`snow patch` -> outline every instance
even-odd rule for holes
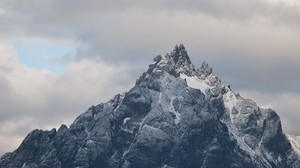
[[[205,80],[202,80],[200,79],[196,76],[191,76],[191,77],[184,74],[180,74],[180,76],[181,78],[186,80],[188,86],[195,89],[200,89],[202,93],[203,92],[206,96],[205,90],[206,92],[206,89],[210,89],[213,88],[213,87],[207,84]]]
[[[125,96],[125,93],[121,93],[123,94],[120,94],[118,105],[114,110],[113,113],[114,113],[118,110],[122,103]]]
[[[90,139],[88,140],[87,140],[86,144],[93,144],[94,142],[95,141]]]
[[[292,146],[292,147],[297,154],[300,155],[300,136],[295,136],[287,134],[286,134],[288,139],[290,142]]]
[[[130,147],[129,148],[129,149],[125,151],[124,152],[122,156],[122,158],[123,160],[125,156],[129,153]]]
[[[175,119],[174,120],[175,124],[178,124],[181,118],[181,114],[175,110],[173,103],[176,98],[176,96],[172,96],[170,103],[169,108],[170,111],[175,114]]]
[[[159,97],[158,103],[161,104],[162,96],[162,92],[160,92]]]
[[[139,130],[141,130],[141,128],[142,128],[147,117],[146,115],[140,123],[138,123],[139,127]]]
[[[157,131],[161,131],[160,130],[159,128],[156,128],[147,124],[145,124],[144,127]]]
[[[223,99],[225,107],[231,112],[233,108],[237,105],[237,99],[234,92],[230,91],[227,92],[227,93],[223,95]]]
[[[128,117],[123,120],[123,124],[124,126],[127,122],[128,121],[132,118]]]
[[[230,91],[227,92],[227,93],[223,95],[223,100],[225,108],[228,110],[230,117],[231,122],[233,123],[234,121],[232,112],[233,108],[237,105],[237,99],[234,92]]]
[[[135,133],[133,131],[126,128],[121,127],[122,130],[131,134]]]

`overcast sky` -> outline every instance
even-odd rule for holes
[[[146,70],[155,55],[168,53],[178,43],[183,43],[195,65],[200,66],[202,61],[206,61],[214,68],[214,72],[226,83],[231,84],[232,88],[246,98],[251,98],[261,106],[275,109],[280,116],[285,132],[300,135],[300,47],[300,0],[187,0],[183,1],[173,0],[152,1],[148,0],[88,0],[0,0],[0,123],[0,154],[16,149],[27,134],[35,128],[46,129],[57,128],[63,123],[68,125],[79,115],[91,106],[107,101],[116,94],[131,89],[139,75]]]

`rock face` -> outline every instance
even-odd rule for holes
[[[50,131],[34,130],[27,136],[18,149],[13,152],[5,154],[1,159],[0,168],[60,167],[67,168],[79,167],[86,168],[95,168],[99,167],[108,168],[226,168],[252,168],[256,167],[265,168],[300,168],[300,159],[299,155],[282,130],[279,116],[273,110],[260,108],[253,101],[244,98],[232,91],[228,85],[222,84],[219,78],[213,74],[212,68],[205,62],[200,68],[196,69],[190,60],[184,46],[180,43],[170,54],[155,57],[153,63],[149,65],[149,69],[138,79],[135,86],[128,92],[117,95],[109,101],[90,108],[76,119],[69,127],[62,125],[58,130],[54,129]]]

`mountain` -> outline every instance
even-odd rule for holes
[[[4,155],[1,159],[0,168],[15,168],[56,167],[71,168],[75,167],[90,168],[102,167],[107,168],[249,168],[257,167],[262,168],[300,168],[299,146],[295,145],[297,141],[290,141],[287,136],[283,133],[279,116],[273,110],[260,108],[253,101],[244,98],[232,90],[229,85],[222,84],[220,79],[214,74],[212,69],[205,61],[198,69],[193,65],[183,45],[179,43],[170,54],[156,56],[153,63],[149,65],[148,70],[141,75],[132,89],[127,92],[117,95],[112,99],[105,103],[90,107],[87,111],[79,116],[69,127],[62,125],[58,130],[53,129],[49,131],[37,130],[32,131],[15,151]]]

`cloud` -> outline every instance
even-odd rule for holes
[[[133,84],[134,79],[128,80],[132,77],[127,75],[127,67],[120,65],[110,65],[99,60],[83,59],[75,61],[69,64],[65,73],[60,75],[49,72],[45,73],[41,70],[28,67],[19,63],[15,55],[10,53],[15,53],[12,48],[7,45],[3,44],[0,47],[1,62],[0,69],[0,88],[1,92],[0,99],[0,120],[2,124],[0,131],[0,153],[7,152],[7,149],[11,150],[16,148],[20,144],[20,140],[26,136],[30,131],[37,128],[42,129],[50,129],[54,127],[58,127],[61,123],[69,124],[80,114],[93,104],[95,105],[108,100],[115,94],[128,90]],[[8,138],[11,145],[7,147],[1,146],[7,144]]]
[[[278,26],[282,25],[296,29],[299,29],[300,17],[299,3],[295,3],[291,6],[292,1],[272,0],[257,0],[247,1],[223,0],[221,4],[218,0],[205,0],[199,1],[195,0],[179,1],[168,0],[156,1],[152,1],[144,0],[140,1],[134,0],[125,1],[119,0],[115,1],[101,0],[92,0],[88,2],[79,0],[70,1],[52,0],[37,1],[33,0],[26,1],[10,0],[2,0],[0,4],[2,6],[1,25],[0,29],[3,35],[13,33],[18,35],[31,36],[43,36],[49,38],[70,38],[75,37],[79,38],[97,30],[114,28],[114,24],[127,21],[122,19],[123,14],[127,15],[134,11],[139,11],[139,16],[143,16],[160,14],[167,15],[171,20],[174,15],[182,14],[187,15],[201,15],[214,18],[220,21],[242,23],[261,21],[267,22],[274,26]],[[144,22],[146,21],[155,23],[155,20],[148,20],[145,18]],[[139,26],[140,21],[133,24]],[[153,24],[151,27],[155,28],[157,25]]]
[[[92,24],[91,21],[98,21],[99,16],[104,16],[108,14],[123,13],[135,9],[147,10],[157,12],[176,12],[201,13],[228,20],[240,20],[251,19],[257,17],[267,18],[279,22],[294,24],[290,21],[294,21],[299,19],[299,4],[296,0],[291,1],[275,0],[257,0],[247,1],[223,0],[221,4],[219,0],[204,0],[200,1],[194,0],[181,1],[167,0],[157,1],[141,0],[143,1],[133,0],[125,1],[119,0],[115,1],[101,0],[92,0],[88,2],[80,0],[67,1],[53,0],[38,1],[32,0],[27,1],[9,0],[4,0],[0,3],[5,9],[2,10],[4,14],[18,17],[22,14],[26,14],[31,17],[26,18],[33,22],[40,22],[43,20],[47,23],[58,23],[64,25],[63,22],[68,21],[68,24],[76,24],[87,23]],[[13,10],[17,8],[20,10]]]

